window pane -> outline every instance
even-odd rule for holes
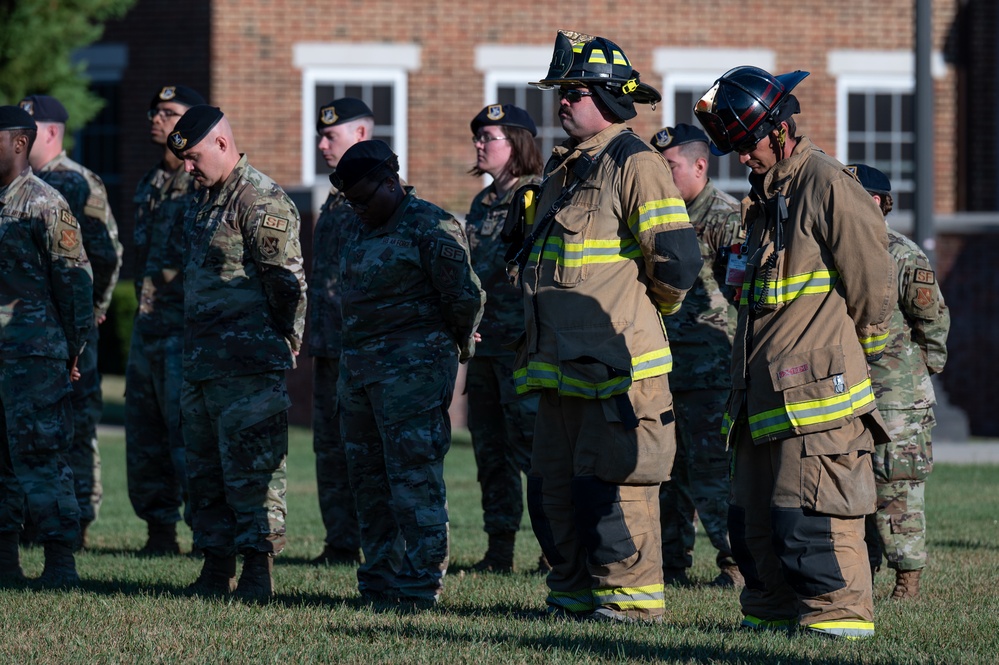
[[[874,159],[875,161],[891,163],[892,157],[892,152],[893,144],[880,142],[875,144],[874,149]]]
[[[901,131],[906,132],[915,132],[914,117],[914,96],[910,94],[903,94],[900,101],[901,107]]]
[[[852,163],[864,163],[868,161],[866,154],[866,144],[859,142],[849,142],[847,150],[847,162]]]
[[[364,100],[364,90],[362,85],[353,84],[355,85],[344,85],[342,97],[350,97]]]
[[[875,119],[875,131],[882,132],[889,132],[892,128],[892,107],[893,96],[889,94],[876,94],[874,97]]]
[[[376,125],[391,125],[392,121],[394,92],[393,87],[389,85],[372,86],[372,103],[371,107]]]
[[[675,95],[675,120],[674,124],[681,123],[691,124],[700,127],[700,125],[695,119],[693,114],[694,98],[694,93],[689,91],[677,91]]]
[[[848,129],[851,131],[862,131],[866,129],[865,112],[865,95],[853,93],[848,95]]]

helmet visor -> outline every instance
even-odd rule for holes
[[[721,116],[714,112],[715,98],[720,87],[717,82],[713,87],[706,92],[695,105],[694,110],[695,115],[712,142],[712,152],[718,155],[724,155],[732,151],[732,147],[727,127]]]

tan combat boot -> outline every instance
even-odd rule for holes
[[[244,561],[236,592],[237,597],[245,601],[263,603],[268,601],[274,596],[273,566],[273,556],[266,552],[249,552],[244,555]]]
[[[220,557],[206,553],[202,569],[197,580],[186,588],[188,594],[203,596],[223,596],[233,593],[236,589],[236,556]]]
[[[20,565],[19,556],[19,534],[15,532],[0,532],[0,586],[4,585],[25,583],[26,578]]]
[[[899,600],[915,598],[919,595],[919,582],[921,573],[921,569],[906,571],[896,570],[896,580],[894,589],[891,596],[892,600]]]

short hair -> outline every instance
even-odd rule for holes
[[[543,160],[535,139],[529,130],[518,127],[504,126],[499,126],[505,137],[509,140],[511,148],[511,154],[505,169],[513,177],[521,177],[525,175],[537,175],[541,173],[543,166]],[[474,166],[469,170],[470,174],[481,176],[485,174],[478,166]]]
[[[710,153],[709,144],[703,141],[689,141],[689,142],[678,145],[679,153],[685,156],[691,162],[695,162],[699,157],[709,161]]]
[[[11,133],[11,142],[12,142],[21,136],[25,136],[28,142],[27,149],[29,154],[37,137],[37,129],[20,128],[9,130]]]

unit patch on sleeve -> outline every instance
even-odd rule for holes
[[[934,302],[933,291],[927,287],[916,287],[916,296],[913,302],[920,308],[925,309]]]
[[[78,224],[75,218],[69,210],[62,209],[64,210],[60,210],[60,221],[65,224],[72,227],[78,227]]]
[[[271,236],[263,236],[260,240],[260,252],[263,257],[269,259],[276,257],[279,251],[279,241],[277,237]]]
[[[263,227],[283,232],[286,232],[288,227],[288,221],[287,219],[268,214],[265,217],[263,223]]]
[[[935,283],[935,275],[932,270],[922,269],[916,269],[913,280],[918,283],[931,285]]]
[[[99,210],[103,210],[105,206],[105,202],[102,198],[96,195],[90,195],[86,202],[86,207],[93,208]]]
[[[76,229],[62,229],[60,235],[59,246],[68,251],[72,251],[78,246],[80,242],[78,233]]]

